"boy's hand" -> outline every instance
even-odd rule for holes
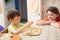
[[[24,31],[24,29],[31,26],[32,23],[33,25],[33,22],[32,21],[28,21],[25,25],[18,29],[12,32],[12,34],[18,34],[23,31]]]
[[[28,21],[28,24],[31,24],[29,25],[33,24],[33,21]]]
[[[38,20],[34,23],[36,23],[36,25],[40,25],[40,20]]]

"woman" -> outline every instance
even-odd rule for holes
[[[41,21],[42,20],[37,20],[36,24],[39,25],[45,25],[49,24],[49,26],[52,22],[56,23],[55,27],[56,26],[60,28],[60,18],[59,14],[60,16],[58,8],[53,6],[51,6],[47,9],[46,14],[47,12],[47,18],[45,18]]]

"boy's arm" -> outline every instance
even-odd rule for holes
[[[18,29],[12,32],[14,34],[18,34],[24,30],[26,28],[32,26],[30,25],[34,23],[31,21],[29,21],[29,22],[25,24],[25,25]]]

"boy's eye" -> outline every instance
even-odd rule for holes
[[[19,19],[14,19],[17,20],[21,20]]]
[[[17,19],[15,20],[19,20],[21,19]]]

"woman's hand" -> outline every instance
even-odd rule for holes
[[[53,27],[57,27],[60,28],[59,25],[59,23],[57,22],[52,22],[49,24]]]

